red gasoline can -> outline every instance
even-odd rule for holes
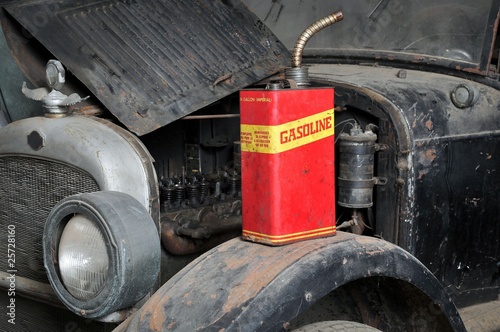
[[[273,245],[281,245],[302,240],[333,235],[336,233],[335,218],[334,134],[334,88],[316,88],[314,89],[281,89],[277,90],[257,89],[244,90],[240,92],[241,130],[242,205],[243,239]]]

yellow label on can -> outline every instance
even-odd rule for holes
[[[326,111],[286,123],[278,125],[258,125],[242,124],[240,138],[242,151],[272,154],[281,153],[322,139],[334,135],[334,110],[332,109]]]

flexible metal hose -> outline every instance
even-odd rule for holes
[[[302,54],[306,44],[312,36],[321,30],[343,19],[343,14],[341,11],[337,11],[317,21],[304,30],[297,40],[294,47],[292,55],[292,67],[300,67],[302,59]]]

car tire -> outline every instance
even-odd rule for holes
[[[292,331],[295,332],[372,332],[381,331],[377,329],[364,324],[348,321],[325,321],[306,325]]]

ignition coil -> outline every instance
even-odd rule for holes
[[[377,135],[371,130],[377,126],[371,124],[367,125],[365,132],[358,124],[355,124],[349,133],[344,133],[340,134],[338,147],[339,155],[338,199],[338,204],[344,207],[357,209],[358,208],[370,208],[373,204],[373,188],[375,184],[385,184],[388,179],[384,178],[374,177],[374,155],[380,146],[376,143]]]

